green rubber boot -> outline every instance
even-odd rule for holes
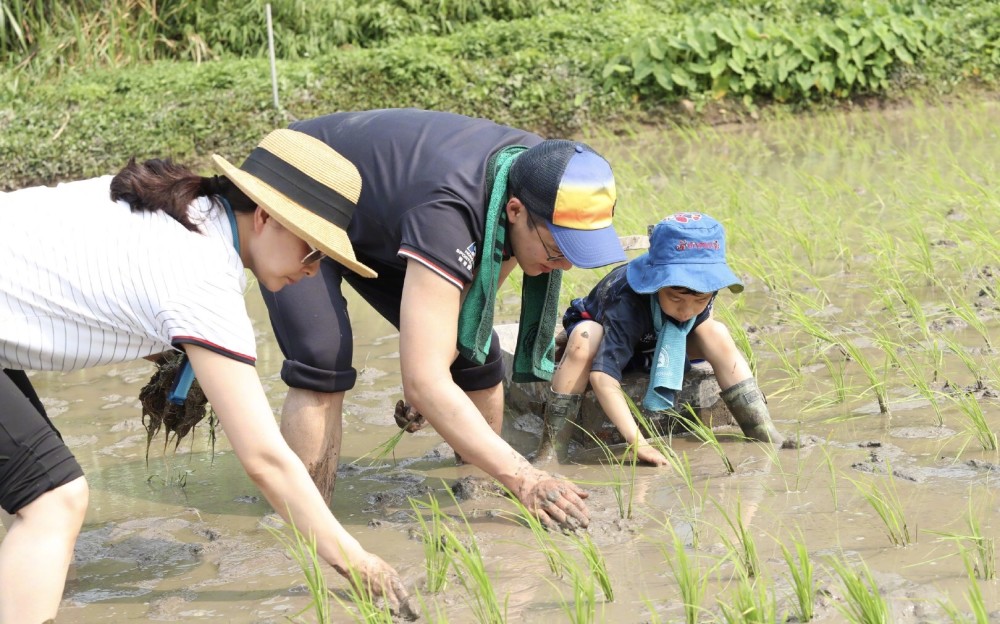
[[[777,431],[770,417],[765,398],[753,376],[722,391],[720,395],[727,406],[746,437],[763,442],[768,442],[780,447],[784,441],[784,437]]]
[[[554,458],[560,463],[564,463],[568,457],[568,448],[575,421],[579,412],[583,396],[579,394],[562,394],[549,390],[543,414],[543,429],[540,444],[532,460],[533,464],[544,464],[551,463]]]

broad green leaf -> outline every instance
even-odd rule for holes
[[[685,65],[690,72],[701,75],[710,74],[711,70],[711,66],[706,63],[698,62],[691,62]]]
[[[910,53],[904,45],[899,45],[895,50],[897,57],[905,63],[910,65],[914,65],[914,59]]]
[[[661,61],[664,59],[665,54],[663,50],[659,45],[657,38],[653,37],[649,37],[647,41],[649,49],[649,54],[654,60]]]
[[[662,64],[658,64],[653,69],[653,75],[658,85],[664,90],[668,92],[668,93],[673,91],[674,83],[670,76],[670,72],[666,66]]]
[[[726,42],[733,47],[737,47],[740,43],[740,37],[730,20],[720,20],[714,30],[714,34],[720,39]]]
[[[803,93],[808,93],[814,85],[816,81],[816,77],[810,72],[802,72],[795,75],[795,80]]]
[[[710,76],[714,79],[718,78],[725,70],[729,59],[727,54],[723,53],[718,53],[715,60],[710,67]]]
[[[659,64],[646,59],[634,68],[634,74],[632,82],[634,84],[639,84],[649,76]]]
[[[632,72],[632,67],[618,63],[609,63],[604,68],[602,77],[607,78],[613,74],[626,74]]]
[[[853,84],[858,75],[858,70],[856,66],[852,63],[848,62],[842,69],[842,71],[845,81],[849,86]]]
[[[670,76],[676,84],[692,90],[697,87],[696,81],[687,73],[683,67],[677,66],[671,67]]]
[[[840,39],[832,25],[828,24],[822,24],[818,29],[817,34],[821,41],[835,50],[839,54],[843,54],[845,49],[844,41]]]

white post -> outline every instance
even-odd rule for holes
[[[271,3],[266,3],[266,15],[268,35],[269,53],[270,65],[272,81],[272,90],[274,107],[280,110],[278,95],[278,87],[276,69],[273,32],[271,8]]]

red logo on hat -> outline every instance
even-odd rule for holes
[[[689,241],[681,240],[675,247],[676,251],[699,250],[707,249],[712,250],[717,250],[721,248],[718,240],[710,241]]]
[[[686,223],[689,221],[697,221],[701,219],[702,215],[699,213],[677,213],[672,215],[665,218],[664,221],[668,221],[672,220],[681,223]]]

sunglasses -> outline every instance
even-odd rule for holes
[[[552,252],[544,242],[538,231],[537,224],[531,215],[530,211],[526,211],[530,222],[534,231],[547,255],[546,261],[551,262],[565,260],[565,256],[562,252],[554,254]]]
[[[327,256],[324,252],[309,245],[310,250],[301,260],[301,264],[305,265],[309,265],[316,262],[321,260]]]

